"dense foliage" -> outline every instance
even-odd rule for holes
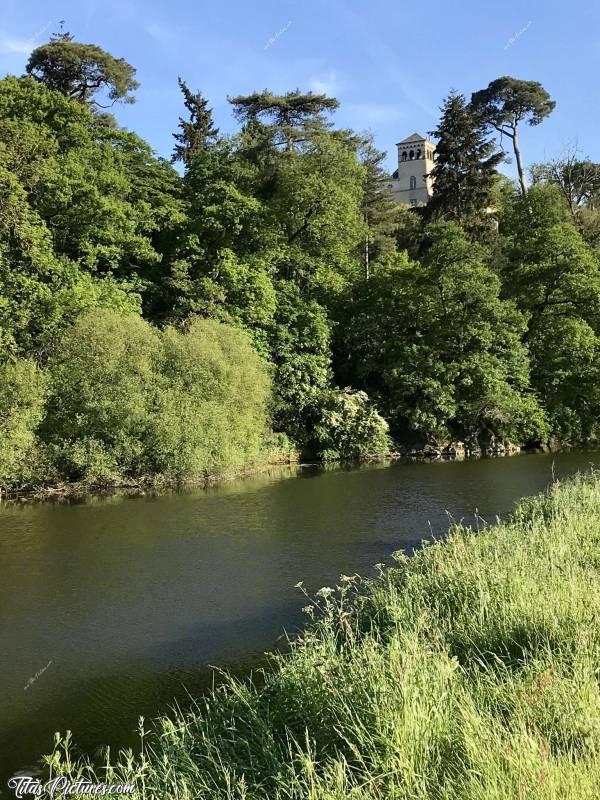
[[[486,137],[480,117],[466,101],[465,97],[453,92],[444,102],[438,127],[431,135],[438,140],[435,165],[432,172],[436,192],[427,205],[426,214],[429,219],[443,218],[456,220],[468,231],[481,238],[483,226],[493,224],[491,214],[482,214],[482,210],[491,209],[495,170],[504,157],[502,153],[496,152],[495,144]]]
[[[0,365],[0,486],[12,482],[27,483],[35,477],[39,467],[39,452],[36,436],[36,430],[43,418],[46,393],[46,378],[32,361],[18,360],[14,362],[6,362]]]
[[[41,81],[50,88],[55,89],[80,102],[101,105],[95,98],[99,92],[105,91],[111,105],[119,101],[134,103],[134,97],[128,93],[140,87],[134,77],[135,69],[122,58],[117,59],[96,45],[76,42],[70,34],[61,30],[58,34],[53,35],[48,43],[37,48],[33,52],[26,67],[27,73]]]
[[[157,474],[180,478],[243,467],[257,458],[261,441],[284,441],[314,458],[370,457],[393,448],[442,448],[459,439],[476,451],[494,441],[580,443],[598,438],[600,407],[600,237],[598,165],[579,155],[532,167],[533,186],[527,193],[518,138],[519,124],[539,124],[555,105],[540,84],[502,77],[468,101],[454,92],[445,100],[439,125],[434,199],[427,209],[398,207],[388,193],[383,157],[370,138],[333,125],[337,99],[294,90],[278,96],[267,90],[229,99],[240,131],[228,137],[217,130],[207,99],[180,80],[184,106],[171,160],[158,158],[146,143],[100,110],[101,100],[133,100],[134,68],[93,45],[84,45],[62,32],[32,53],[26,76],[0,79],[0,326],[1,406],[0,481],[15,486],[37,478],[111,480]],[[495,172],[502,158],[494,134],[511,137],[520,169],[520,188]]]
[[[443,443],[449,436],[467,442],[473,450],[494,437],[532,442],[544,435],[544,414],[529,387],[529,366],[527,350],[522,340],[526,329],[525,319],[512,301],[500,299],[501,281],[486,263],[484,247],[471,243],[456,223],[440,222],[425,229],[430,244],[422,264],[410,262],[404,254],[386,263],[356,294],[344,335],[344,345],[350,355],[351,370],[380,403],[400,439]]]
[[[40,431],[41,439],[51,451],[64,476],[98,483],[150,475],[179,479],[194,479],[242,468],[258,459],[265,430],[270,381],[266,364],[252,348],[245,332],[211,320],[195,319],[182,333],[169,326],[160,332],[137,315],[120,316],[109,310],[96,310],[81,316],[62,338],[48,365],[51,386],[45,419]]]

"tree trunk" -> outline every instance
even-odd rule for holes
[[[527,184],[518,141],[518,132],[516,124],[513,129],[513,147],[515,155],[520,185],[522,194],[526,196],[528,189]]]
[[[369,235],[369,231],[367,227],[367,231],[365,237],[365,249],[364,253],[365,269],[365,278],[368,282],[370,275],[370,266]],[[364,222],[368,225],[366,212],[364,215]]]

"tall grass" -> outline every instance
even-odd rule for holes
[[[377,579],[343,578],[335,590],[323,589],[306,608],[311,620],[288,654],[274,654],[260,686],[231,679],[188,712],[162,718],[144,738],[142,756],[122,753],[114,764],[96,772],[96,780],[136,784],[140,800],[153,798],[236,800],[596,800],[600,793],[600,475],[553,486],[546,495],[523,501],[512,519],[477,533],[457,526],[446,541],[429,545],[409,560],[399,554],[394,568],[382,568]],[[69,741],[59,740],[50,762],[52,774],[89,775],[91,767],[69,761]]]

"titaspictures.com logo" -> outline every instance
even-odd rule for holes
[[[37,778],[26,776],[20,776],[9,779],[8,786],[15,794],[16,798],[37,797],[48,798],[69,796],[73,797],[86,796],[93,797],[106,796],[117,797],[135,794],[135,786],[128,784],[96,784],[84,778],[80,778],[74,782],[63,776],[57,777],[43,783]]]

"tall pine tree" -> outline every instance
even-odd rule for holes
[[[471,100],[471,105],[487,128],[496,130],[502,137],[506,136],[511,140],[515,157],[522,195],[527,194],[527,185],[524,166],[519,141],[519,126],[526,121],[531,126],[537,126],[552,112],[556,104],[545,89],[539,82],[515,79],[509,76],[503,76],[491,82],[487,88],[473,93]]]
[[[388,255],[396,250],[396,233],[401,212],[388,187],[389,175],[384,165],[386,153],[375,149],[371,136],[364,141],[360,151],[361,162],[364,168],[364,188],[362,206],[363,219],[368,228],[364,245],[363,258],[365,277],[369,279],[371,264],[378,259]]]
[[[495,152],[495,144],[487,139],[480,118],[461,93],[451,92],[444,102],[441,110],[442,114],[437,130],[430,132],[438,141],[436,149],[436,163],[432,173],[434,181],[434,194],[427,207],[426,214],[431,219],[443,217],[457,221],[471,233],[486,227],[486,223],[497,166],[503,159],[503,154]]]
[[[219,129],[214,124],[212,113],[212,109],[208,108],[208,101],[199,93],[193,93],[182,79],[178,78],[179,85],[184,97],[184,104],[189,113],[189,120],[180,118],[179,125],[180,132],[173,134],[176,142],[172,158],[173,162],[181,161],[187,167],[196,154],[207,149],[209,145],[215,141],[219,133]]]

